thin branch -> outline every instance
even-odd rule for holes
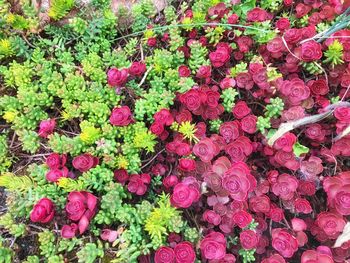
[[[138,87],[141,87],[142,85],[145,81],[147,77],[147,76],[152,69],[153,67],[153,65],[151,65],[145,73],[143,77],[138,85]]]
[[[194,26],[192,27],[199,26],[226,26],[232,28],[244,28],[251,29],[259,31],[263,33],[267,33],[268,31],[262,29],[257,27],[240,25],[239,24],[235,24],[215,23],[193,23],[191,24],[185,24],[187,25],[181,24],[167,25],[165,26],[155,27],[151,28],[154,30],[159,30],[173,28],[183,27]],[[117,38],[112,41],[119,41],[117,40],[123,39],[134,36],[137,36],[144,33],[147,30],[143,30],[137,32],[120,37]]]
[[[9,148],[12,148],[13,145],[15,140],[16,134],[17,133],[13,133],[13,135]]]
[[[141,170],[148,166],[152,161],[158,157],[161,153],[165,151],[165,148],[164,148],[160,151],[154,156],[145,164],[141,167]]]
[[[316,62],[314,64],[324,73],[325,79],[328,86],[329,81],[328,80],[328,76],[324,68]]]
[[[334,142],[337,141],[346,136],[349,134],[350,134],[350,125],[348,125],[342,132],[333,139]]]
[[[36,46],[35,46],[29,42],[25,35],[23,34],[22,33],[22,37],[25,42],[32,48],[36,48]]]
[[[346,102],[340,101],[340,102],[333,104],[330,105],[326,107],[326,111],[322,113],[311,116],[308,116],[294,121],[283,123],[280,125],[277,131],[268,141],[268,145],[272,146],[276,140],[283,136],[286,133],[301,126],[308,124],[315,123],[329,116],[333,113],[336,108],[341,107],[350,107],[350,102]]]
[[[334,138],[333,139],[332,141],[334,142],[346,136],[350,133],[350,125],[348,125],[339,135]],[[350,85],[348,85],[348,86],[340,101],[343,101],[347,95],[350,89]]]
[[[301,58],[296,55],[290,50],[286,41],[284,38],[284,36],[281,37],[283,43],[290,54],[294,57],[299,60],[301,60]]]
[[[15,242],[17,239],[17,237],[14,237],[9,247],[12,248],[15,243]]]
[[[142,45],[142,41],[139,46],[140,46],[141,57],[141,61],[144,61],[144,54]]]

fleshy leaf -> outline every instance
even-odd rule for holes
[[[301,143],[297,142],[293,145],[293,151],[296,156],[299,157],[303,154],[307,153],[309,152],[309,148],[300,144]]]

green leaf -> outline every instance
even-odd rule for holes
[[[296,142],[293,147],[293,151],[296,156],[299,157],[300,157],[300,155],[304,154],[309,152],[309,148],[300,144],[299,142]]]
[[[247,1],[242,1],[241,4],[237,5],[234,6],[233,9],[234,12],[241,17],[245,19],[247,12],[252,9],[256,7],[256,0],[249,0]]]

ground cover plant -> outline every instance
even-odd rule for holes
[[[125,2],[102,0],[0,1],[0,174],[1,195],[0,200],[0,262],[115,262],[191,263],[195,262],[226,263],[243,262],[282,263],[286,262],[319,263],[346,262],[350,257],[350,102],[350,49],[349,8],[346,1],[332,0],[237,0],[153,1]]]

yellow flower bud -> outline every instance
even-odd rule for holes
[[[12,111],[6,111],[3,116],[4,119],[9,123],[13,122],[17,114],[16,112]]]

